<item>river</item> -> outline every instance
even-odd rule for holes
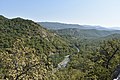
[[[66,56],[65,57],[58,65],[57,69],[63,68],[67,66],[67,65],[70,60],[69,56],[70,58],[70,55],[68,55]],[[78,53],[79,52],[80,52],[79,48],[76,46],[75,47]]]

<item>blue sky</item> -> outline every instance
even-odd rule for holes
[[[20,17],[31,19],[35,21],[42,21],[59,22],[80,24],[87,25],[99,25],[107,27],[120,27],[120,0],[1,0],[0,3],[0,14],[5,16],[9,18]]]

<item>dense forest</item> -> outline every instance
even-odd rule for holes
[[[113,78],[118,78],[116,77],[120,74],[116,72],[118,66],[119,68],[120,64],[120,31],[103,31],[105,30],[99,31],[94,29],[84,30],[69,29],[53,30],[45,28],[39,24],[34,22],[31,20],[27,20],[20,18],[8,19],[1,15],[0,18],[0,79],[11,80],[113,80]],[[63,60],[65,60],[66,55],[67,56],[68,61],[65,66],[62,66],[58,68],[58,64],[62,62],[64,63]]]

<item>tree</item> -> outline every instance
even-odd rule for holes
[[[120,51],[119,53],[120,49],[120,40],[112,39],[113,40],[104,41],[102,45],[101,47],[100,45],[100,49],[96,50],[99,51],[95,53],[97,53],[95,57],[93,58],[97,59],[93,62],[95,62],[95,74],[100,78],[98,79],[106,80],[110,80],[111,79],[111,75],[117,64],[118,65],[120,62]]]
[[[53,70],[51,63],[47,60],[47,56],[42,54],[40,55],[42,56],[38,56],[38,54],[34,48],[25,47],[24,42],[22,39],[17,39],[17,41],[13,44],[13,48],[10,48],[3,51],[1,49],[0,54],[0,78],[3,79],[10,79],[14,80],[23,79],[36,79],[34,80],[38,79],[42,80],[44,79],[48,80],[49,79],[54,80],[54,76],[55,77],[53,73],[52,72],[52,68]]]

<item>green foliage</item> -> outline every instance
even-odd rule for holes
[[[26,20],[19,18],[12,19],[8,19],[4,17],[1,16],[0,19],[0,79],[4,79],[17,80],[21,79],[25,80],[28,79],[51,80],[56,80],[56,77],[54,73],[53,72],[53,64],[57,64],[56,62],[60,63],[59,59],[65,55],[70,54],[74,52],[74,49],[72,48],[70,43],[54,33],[51,32],[42,27],[36,23],[30,20]],[[58,54],[62,55],[58,57],[57,61],[54,61],[52,57],[53,56],[57,55]]]
[[[56,33],[63,36],[69,36],[74,39],[76,38],[77,39],[92,39],[92,40],[96,39],[100,38],[98,39],[103,38],[107,36],[109,37],[111,35],[112,37],[113,34],[116,35],[118,36],[115,36],[120,38],[119,33],[120,35],[120,31],[114,31],[116,30],[111,31],[103,30],[89,29],[84,29],[72,28],[69,28],[65,29],[55,30]],[[117,34],[115,34],[115,33],[116,33]]]
[[[83,32],[85,32],[84,30],[78,31],[76,33],[70,29],[71,32],[67,32],[63,33],[64,31],[59,32],[68,35],[60,35],[60,36],[46,29],[30,20],[26,20],[19,18],[12,19],[8,19],[2,16],[0,16],[0,79],[15,80],[67,80],[111,80],[112,73],[117,65],[120,64],[120,40],[117,33],[117,39],[111,39],[110,41],[109,35],[107,38],[101,39],[90,39],[91,36],[92,37],[98,37],[102,35],[103,34],[108,34],[108,32],[103,33],[95,31],[96,35],[89,34],[89,36]],[[57,67],[60,62],[64,60],[64,56],[67,56],[65,55],[70,55],[70,60],[65,68],[62,68],[58,69]],[[82,38],[84,37],[84,39],[79,39],[81,38],[75,38],[78,36]],[[80,51],[79,53],[76,48],[76,46]],[[87,29],[86,32],[90,32]],[[102,40],[106,40],[104,41],[102,43]]]
[[[117,65],[120,64],[120,51],[119,53],[120,47],[120,40],[116,39],[111,39],[113,40],[110,40],[102,42],[100,47],[96,48],[96,51],[95,49],[91,49],[91,46],[90,49],[88,49],[84,50],[77,54],[72,56],[71,59],[71,63],[70,61],[69,67],[73,68],[71,69],[76,69],[80,71],[85,73],[85,78],[87,78],[83,80],[91,79],[89,80],[93,79],[91,80],[112,80],[111,77],[114,70]],[[87,48],[89,48],[88,46]]]
[[[47,56],[43,54],[44,55],[39,56],[35,49],[33,48],[25,47],[24,45],[24,41],[20,40],[21,39],[16,39],[18,40],[14,43],[13,48],[9,48],[5,50],[0,52],[0,59],[1,61],[0,66],[1,64],[0,71],[0,78],[3,79],[19,80],[22,79],[24,80],[29,79],[38,79],[42,80],[44,79],[48,80],[48,77],[51,76],[51,80],[52,80],[52,76],[55,76],[52,73],[52,69],[53,69],[50,61],[48,59],[47,61]]]
[[[120,47],[119,43],[120,45],[120,40],[113,39],[108,41],[103,42],[102,46],[101,46],[97,55],[96,56],[97,60],[95,61],[96,65],[95,66],[97,69],[97,71],[95,72],[100,73],[105,75],[102,75],[96,74],[99,75],[99,79],[101,79],[101,78],[105,80],[110,80],[112,75],[111,75],[113,72],[115,68],[120,62],[120,54],[119,49],[120,51]]]

